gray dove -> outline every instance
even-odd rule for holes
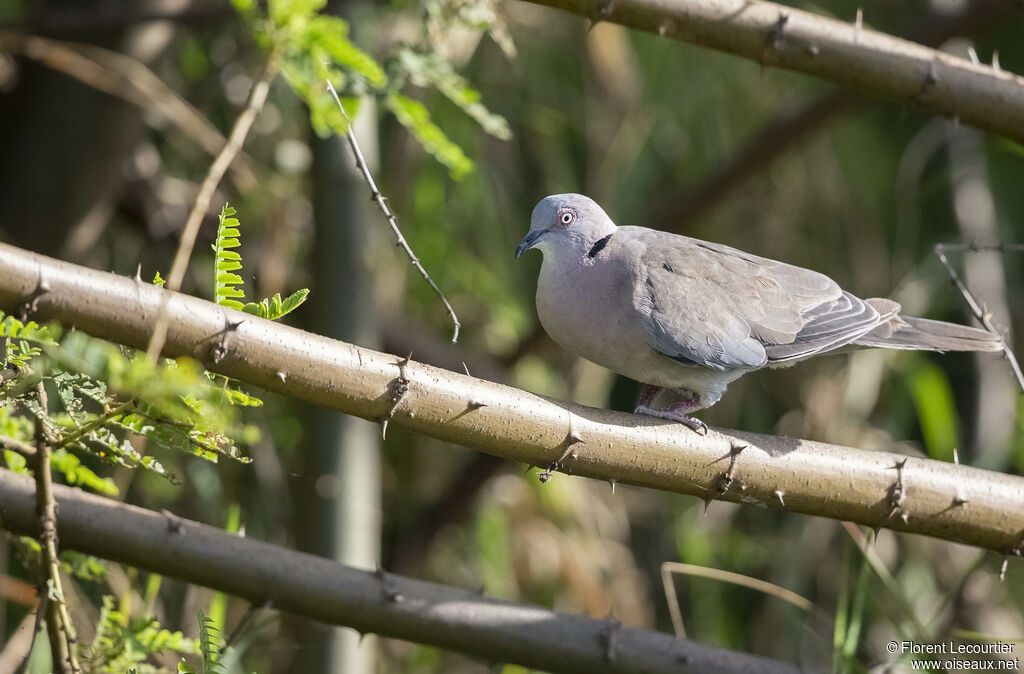
[[[643,384],[634,413],[677,421],[704,435],[708,426],[688,414],[715,405],[731,382],[754,369],[787,365],[823,353],[862,347],[942,351],[1001,351],[1001,338],[987,331],[949,323],[899,315],[900,304],[884,298],[859,299],[821,273],[754,255],[727,246],[637,226],[617,226],[597,203],[579,193],[547,196],[533,210],[529,231],[515,250],[516,258],[533,247],[544,254],[536,294],[537,313],[545,331],[564,349]],[[663,388],[678,391],[683,399],[664,408],[655,408],[654,401]]]

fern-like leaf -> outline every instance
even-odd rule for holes
[[[220,212],[217,235],[213,247],[215,254],[215,272],[214,299],[217,304],[234,309],[242,309],[243,305],[237,298],[245,299],[243,290],[237,287],[243,284],[243,278],[234,272],[243,268],[240,254],[232,249],[240,246],[240,223],[234,216],[237,211],[226,203]]]

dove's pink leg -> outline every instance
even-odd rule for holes
[[[701,403],[699,394],[688,392],[687,397],[662,409],[658,409],[651,406],[662,388],[645,383],[638,394],[637,403],[634,413],[640,415],[656,417],[681,423],[699,434],[703,435],[707,433],[707,426],[704,422],[688,415],[689,413],[705,408]]]

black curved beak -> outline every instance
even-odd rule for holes
[[[515,253],[515,258],[518,259],[523,253],[532,248],[547,230],[532,230],[522,240],[517,247]]]

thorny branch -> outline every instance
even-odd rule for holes
[[[664,422],[555,400],[411,361],[402,375],[411,383],[390,423],[410,430],[526,464],[547,465],[564,451],[567,432],[575,430],[594,450],[567,457],[566,472],[598,479],[811,514],[944,538],[1015,555],[1021,542],[1024,478],[914,456],[908,465],[916,480],[902,507],[909,519],[888,518],[887,491],[893,479],[891,465],[905,457],[883,451],[867,451],[808,441],[718,429],[704,437]],[[134,280],[58,261],[0,243],[0,310],[14,309],[33,296],[42,276],[50,290],[38,299],[39,318],[60,320],[94,336],[138,347],[146,344],[153,329],[152,316],[168,294],[166,357],[192,357],[223,375],[370,420],[378,420],[389,411],[391,386],[396,376],[395,357],[337,341],[249,315],[233,334],[230,351],[246,355],[209,365],[209,345],[223,329],[227,309],[206,300],[166,291]],[[748,446],[736,460],[731,488],[722,494],[722,455],[738,445]],[[968,499],[970,507],[949,507]]]
[[[37,610],[44,611],[51,649],[53,671],[61,673],[78,674],[82,671],[77,658],[75,632],[65,602],[60,574],[60,563],[57,551],[57,537],[56,506],[50,469],[50,456],[53,445],[57,438],[39,418],[37,424],[34,470],[36,485],[36,512],[39,522],[39,538],[41,553],[39,595],[48,599],[45,610],[42,602]],[[47,410],[47,397],[42,381],[36,389],[37,402],[42,410]]]
[[[1024,252],[1024,244],[1002,244],[987,246],[972,244],[940,244],[935,244],[934,253],[945,268],[954,284],[961,293],[973,315],[985,328],[999,339],[1002,346],[1004,356],[1009,363],[1021,389],[1024,393],[1024,375],[1013,352],[1007,343],[1004,334],[1001,329],[993,323],[991,315],[977,300],[948,260],[945,252],[953,250],[971,252]]]
[[[432,279],[412,250],[398,226],[396,217],[387,204],[386,199],[379,190],[373,178],[363,154],[357,141],[351,120],[348,116],[332,83],[325,79],[327,88],[336,102],[347,123],[346,137],[353,153],[357,166],[371,190],[371,198],[378,206],[388,222],[397,241],[397,245],[402,248],[412,263],[431,287],[442,303],[454,325],[452,342],[457,343],[461,325],[453,308],[444,294]]]
[[[181,239],[166,284],[166,290],[179,291],[204,215],[208,209],[215,191],[228,168],[241,150],[245,140],[269,93],[270,84],[277,72],[278,56],[275,51],[270,57],[261,77],[253,86],[248,103],[237,119],[228,139],[207,172],[181,235]],[[163,300],[147,350],[147,358],[153,362],[157,359],[166,339],[168,293]]]
[[[534,3],[562,9],[593,21],[609,21],[669,38],[735,54],[768,67],[778,67],[817,76],[865,93],[891,100],[996,133],[1018,143],[1024,142],[1024,78],[1001,69],[997,61],[986,66],[866,28],[861,21],[845,22],[769,1],[725,0],[527,0]]]
[[[363,633],[372,633],[452,649],[477,658],[519,664],[529,668],[557,672],[678,674],[685,671],[706,674],[799,674],[799,666],[674,638],[667,634],[489,597],[478,593],[416,580],[392,573],[358,569],[184,519],[169,517],[57,484],[55,491],[61,509],[60,534],[68,549],[74,549],[243,597],[255,604],[308,617],[329,624],[346,625]],[[4,512],[2,527],[19,534],[33,530],[32,487],[28,479],[0,468],[0,508]],[[233,564],[230,560],[246,560],[245,564]]]

